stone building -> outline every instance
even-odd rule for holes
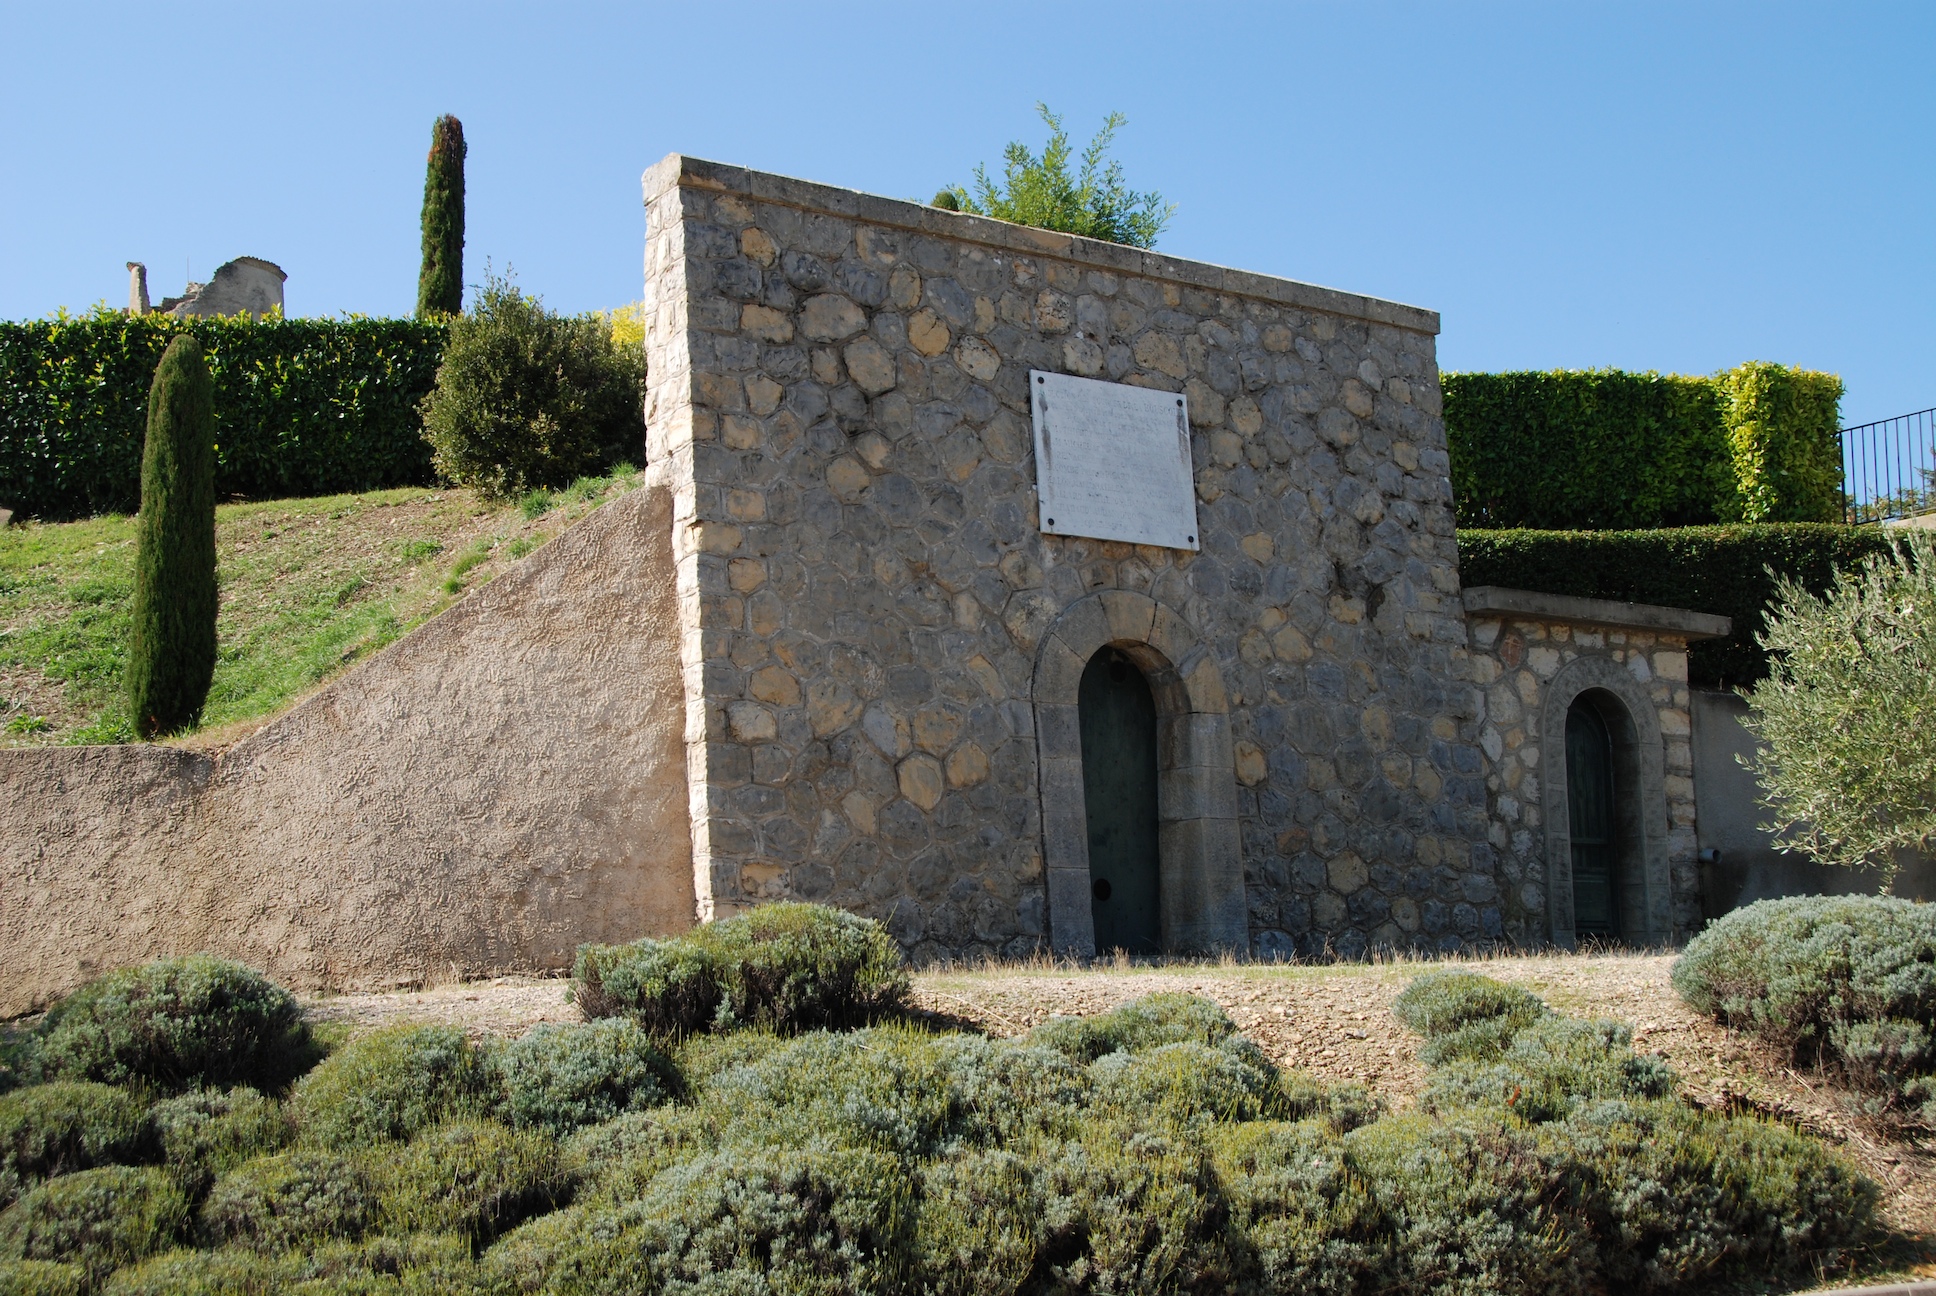
[[[648,173],[649,463],[674,500],[695,893],[702,918],[781,896],[821,900],[880,915],[917,955],[1091,950],[1107,907],[1089,850],[1113,829],[1084,798],[1083,674],[1104,655],[1144,678],[1155,710],[1157,920],[1140,937],[1160,949],[1247,948],[1265,956],[1570,938],[1564,887],[1548,887],[1542,860],[1554,844],[1521,840],[1537,811],[1514,811],[1530,748],[1491,753],[1492,643],[1475,652],[1459,585],[1431,311],[673,156]],[[1030,372],[1080,375],[1187,395],[1199,550],[1048,534],[1034,500]],[[1686,928],[1685,868],[1651,892],[1638,935],[1660,940]],[[1676,819],[1675,861],[1692,865],[1691,839]],[[1682,816],[1685,744],[1671,763]],[[1666,797],[1658,777],[1630,794]]]
[[[825,901],[882,919],[917,960],[1035,952],[1240,950],[1265,958],[1613,938],[1645,943],[1684,938],[1702,917],[1684,645],[1726,627],[1689,613],[1460,587],[1431,310],[675,156],[645,174],[649,378],[644,485],[219,755],[155,746],[0,750],[0,1015],[29,1010],[102,968],[196,948],[245,959],[299,986],[375,985],[567,965],[578,942],[662,933],[778,898]],[[1037,491],[1136,478],[1159,460],[1175,486],[1119,509],[1102,539],[1040,508]],[[1120,437],[1063,421],[1068,401],[1137,412]]]

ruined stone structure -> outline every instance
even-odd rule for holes
[[[284,285],[288,276],[275,264],[259,258],[244,256],[221,265],[208,283],[188,283],[183,296],[165,298],[153,310],[180,318],[246,315],[256,318],[281,311],[284,305]],[[131,278],[130,314],[149,313],[146,267],[139,262],[128,262]]]
[[[1146,917],[1137,948],[1282,956],[1563,942],[1593,931],[1644,943],[1683,937],[1699,919],[1684,645],[1715,617],[1460,586],[1431,311],[673,155],[648,172],[646,484],[217,758],[149,747],[0,752],[0,1013],[24,1011],[102,967],[198,948],[245,958],[298,985],[357,985],[566,964],[576,943],[667,931],[781,897],[822,901],[880,918],[917,960],[1054,950],[1083,956]],[[1036,506],[1030,370],[1174,392],[1187,407],[1195,550],[1046,534]],[[1566,756],[1579,725],[1601,736],[1594,772]],[[1569,831],[1572,804],[1604,804],[1598,835]],[[1106,765],[1147,779],[1140,800],[1096,775]],[[1106,877],[1102,859],[1142,861],[1135,876]]]

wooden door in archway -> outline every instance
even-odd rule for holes
[[[1619,911],[1616,796],[1612,738],[1604,718],[1584,696],[1573,703],[1566,719],[1566,774],[1575,934],[1616,940],[1622,935]]]
[[[1137,666],[1121,650],[1104,647],[1087,664],[1079,685],[1079,710],[1093,918],[1096,950],[1122,949],[1132,953],[1155,953],[1160,947],[1160,915],[1157,792],[1156,706],[1149,684]]]

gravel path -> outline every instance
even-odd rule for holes
[[[1156,991],[1187,991],[1214,999],[1276,1062],[1333,1080],[1360,1080],[1399,1108],[1413,1103],[1425,1076],[1416,1058],[1416,1039],[1392,1018],[1390,1004],[1411,978],[1431,965],[1404,960],[1366,965],[1166,964],[1077,968],[1043,963],[917,973],[915,997],[920,1008],[1004,1036],[1020,1034],[1053,1014],[1092,1014]],[[1820,1078],[1784,1066],[1753,1042],[1693,1013],[1675,996],[1668,979],[1671,954],[1583,955],[1478,958],[1467,965],[1499,979],[1525,984],[1563,1013],[1617,1018],[1633,1025],[1637,1049],[1662,1055],[1682,1077],[1685,1094],[1704,1107],[1757,1112],[1788,1121],[1839,1145],[1885,1187],[1890,1221],[1915,1233],[1936,1232],[1936,1155],[1925,1145],[1885,1137],[1852,1116]],[[345,994],[310,1000],[313,1019],[346,1023],[355,1031],[401,1021],[451,1021],[475,1035],[514,1036],[539,1023],[583,1020],[558,979],[501,978],[410,992]]]

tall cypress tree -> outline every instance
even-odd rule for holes
[[[447,114],[436,120],[428,161],[422,217],[422,259],[416,313],[420,317],[461,312],[464,229],[464,162],[466,151],[460,120]]]
[[[217,597],[214,469],[215,463],[213,386],[202,345],[186,332],[170,341],[151,383],[141,478],[133,615],[126,680],[128,699],[136,730],[147,739],[192,726],[202,711],[216,661]]]

